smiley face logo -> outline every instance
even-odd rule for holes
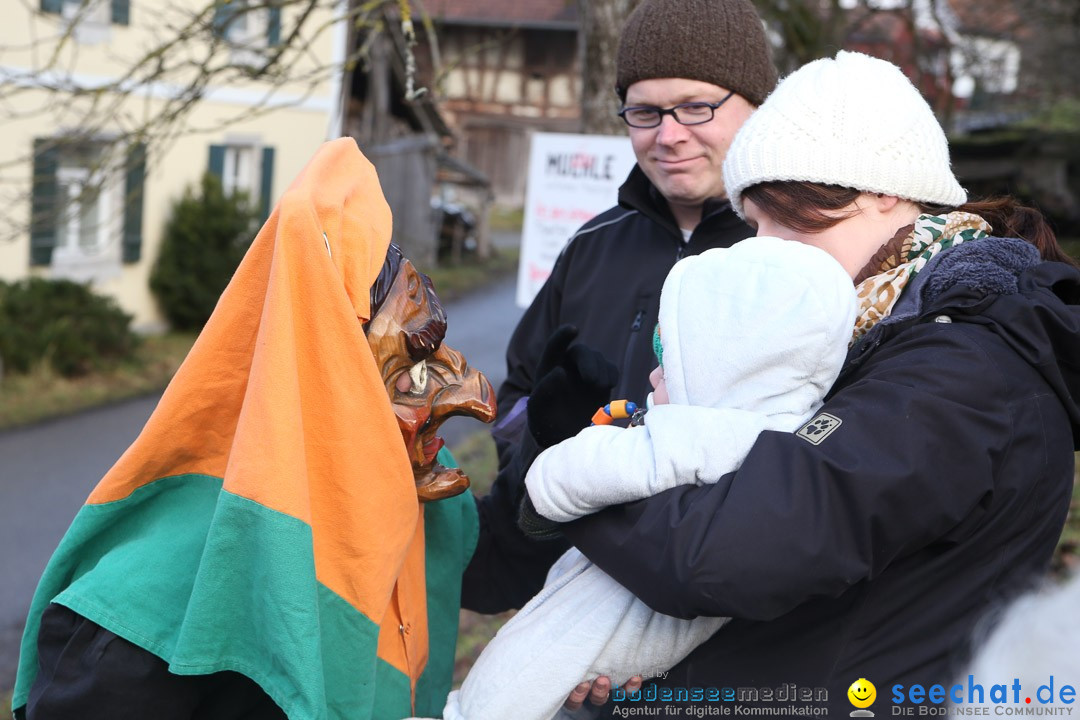
[[[854,707],[862,709],[866,708],[872,705],[876,699],[876,688],[872,683],[864,678],[860,678],[849,687],[847,693],[849,700]]]

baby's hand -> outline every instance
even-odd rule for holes
[[[600,676],[591,683],[587,681],[580,683],[571,693],[564,704],[565,708],[572,711],[581,708],[586,698],[594,705],[602,705],[607,702],[610,696],[611,682],[607,676]],[[623,689],[628,694],[636,692],[642,687],[642,677],[634,676],[627,681]]]

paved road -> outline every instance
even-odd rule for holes
[[[506,344],[523,312],[514,303],[516,279],[509,278],[447,306],[447,344],[463,353],[469,364],[483,372],[497,389],[506,376],[505,355]],[[469,434],[486,426],[478,420],[463,417],[446,420],[441,433],[448,446],[452,447]]]
[[[0,691],[13,685],[22,628],[35,585],[46,563],[72,519],[97,481],[135,438],[158,401],[158,394],[7,433],[0,433]],[[514,305],[514,279],[509,278],[447,306],[448,322],[447,343],[464,353],[471,365],[486,373],[497,389],[505,375],[504,347],[522,311]],[[443,437],[451,447],[469,434],[485,426],[470,418],[453,418],[444,425]]]

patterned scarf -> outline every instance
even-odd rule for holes
[[[914,224],[903,229],[880,249],[855,279],[859,311],[852,338],[852,345],[880,321],[889,315],[907,283],[921,271],[929,260],[940,252],[966,241],[987,237],[991,230],[990,225],[978,215],[957,211],[942,215],[920,215]]]

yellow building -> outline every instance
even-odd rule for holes
[[[15,280],[31,275],[89,282],[97,292],[114,297],[141,331],[161,330],[166,325],[147,284],[172,204],[208,170],[221,176],[226,191],[245,191],[265,214],[323,140],[340,135],[341,66],[346,50],[346,23],[335,21],[344,6],[307,5],[274,6],[262,0],[237,0],[216,4],[203,0],[0,0],[0,197],[0,279]],[[296,33],[300,43],[282,43]]]

